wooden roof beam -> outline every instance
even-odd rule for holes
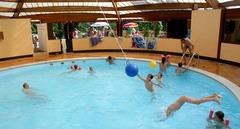
[[[5,16],[0,16],[0,19],[4,19],[9,18],[11,17]]]
[[[31,3],[34,2],[32,3],[37,2],[96,2],[96,0],[25,0],[26,3]],[[120,2],[135,1],[143,1],[141,0],[115,0],[115,2]],[[18,0],[0,0],[0,1],[5,2],[18,2]],[[99,0],[99,2],[111,2],[111,0]]]
[[[0,7],[0,12],[14,12],[15,10],[15,8],[12,8]]]
[[[220,8],[220,4],[219,4],[218,0],[204,0],[214,9],[219,9]]]
[[[212,7],[209,4],[205,3],[163,3],[159,4],[155,4],[141,5],[136,5],[132,6],[124,7],[119,8],[119,11],[135,10],[152,10],[167,9],[185,9],[189,8],[191,9],[193,8],[195,4],[197,4],[199,8],[205,8]]]
[[[119,8],[117,7],[111,8],[113,7],[102,7],[102,10],[105,11],[115,11],[118,16],[118,13],[120,18],[120,16],[119,11],[134,10],[151,10],[168,9],[180,9],[193,8],[195,4],[190,3],[188,4],[183,4],[171,3],[167,3],[169,4],[165,4],[147,5],[149,6],[143,5],[131,6],[127,7],[123,7]],[[49,12],[66,11],[101,11],[99,7],[98,9],[96,6],[54,6],[50,7],[39,7],[27,8],[23,8],[18,11],[22,12]],[[199,8],[206,8],[210,7],[209,4],[203,3],[199,3],[201,4],[197,4]]]
[[[46,23],[55,22],[63,22],[71,20],[71,21],[82,22],[94,22],[98,19],[96,18],[102,17],[102,14],[98,13],[99,14],[91,13],[60,13],[56,14],[41,14],[35,15],[21,16],[17,18],[31,18],[33,20],[40,20],[42,22],[48,22]],[[116,16],[112,14],[106,14],[106,17],[109,18],[115,18]]]
[[[240,5],[240,0],[233,0],[235,1],[231,1],[220,4],[225,7],[229,6],[233,6]]]
[[[18,0],[0,0],[0,2],[18,2]]]
[[[96,18],[102,17],[102,15],[101,13],[97,14],[93,13],[65,13],[61,14],[61,13],[59,14],[39,14],[37,15],[21,16],[17,18],[30,18],[33,20],[40,20],[42,23],[47,22],[47,23],[54,22],[62,22],[69,21],[70,18],[72,21],[81,22],[94,22],[98,19]],[[121,15],[121,18],[140,17],[144,18],[145,20],[152,21],[166,20],[173,19],[191,19],[191,11],[152,11],[150,12],[143,12],[127,14]],[[106,17],[109,18],[116,18],[116,15],[110,14],[106,14]]]
[[[240,9],[228,9],[230,10],[226,10],[225,16],[226,20],[227,18],[234,19],[239,19],[240,15]]]
[[[122,18],[129,17],[127,18],[132,17],[141,17],[145,19],[145,20],[152,21],[166,20],[173,19],[191,19],[191,11],[152,11],[148,12],[142,12],[127,14],[121,15]]]
[[[101,11],[100,8],[99,8],[95,6],[54,6],[50,7],[40,7],[28,8],[24,8],[20,9],[20,12],[51,12],[66,11]],[[101,8],[105,11],[114,11],[112,7],[103,7]]]
[[[16,9],[14,13],[13,17],[18,17],[20,13],[20,11],[18,10],[22,9],[24,2],[24,0],[18,0],[18,5],[17,3]]]
[[[116,15],[118,19],[118,21],[121,21],[120,16],[120,14],[118,10],[117,3],[116,5],[115,0],[112,0],[112,4],[114,8]]]

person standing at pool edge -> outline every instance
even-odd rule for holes
[[[214,95],[204,97],[199,99],[194,98],[186,96],[182,96],[178,98],[180,99],[176,99],[178,100],[169,106],[168,107],[166,111],[166,116],[168,116],[172,114],[172,112],[173,112],[181,108],[184,103],[199,104],[211,101],[215,101],[216,102],[220,105],[221,104],[219,100],[221,97],[222,99],[222,96],[218,94],[212,94]]]
[[[194,50],[194,46],[191,42],[189,38],[186,36],[185,37],[181,39],[181,47],[183,54],[187,52],[188,51],[191,57],[192,55]],[[183,58],[184,59],[183,64],[186,64],[186,56],[185,58],[186,54]]]

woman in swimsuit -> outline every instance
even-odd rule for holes
[[[160,60],[162,60],[160,64],[160,73],[164,72],[164,70],[165,72],[168,65],[168,62],[166,61],[166,57],[164,57]]]

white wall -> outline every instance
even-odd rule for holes
[[[40,49],[46,52],[60,52],[61,50],[60,40],[48,40],[48,36],[47,25],[46,23],[42,24],[37,24],[38,33],[40,46]]]
[[[43,24],[37,24],[38,37],[39,45],[39,49],[40,49],[46,52],[48,51],[47,44],[48,37],[47,32],[47,24],[45,23]]]

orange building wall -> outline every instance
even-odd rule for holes
[[[240,45],[232,44],[222,43],[221,46],[221,53],[220,57],[221,59],[231,61],[240,63]]]
[[[19,56],[27,55],[31,55],[33,54],[33,50],[32,35],[31,28],[30,19],[3,19],[1,20],[0,21],[0,31],[3,32],[4,38],[4,40],[0,40],[0,58],[5,58]]]
[[[195,47],[195,51],[202,56],[217,58],[217,51],[219,38],[220,24],[221,15],[221,11],[220,9],[216,9],[214,10],[200,10],[192,11],[191,28],[192,32],[191,36],[191,40]]]

